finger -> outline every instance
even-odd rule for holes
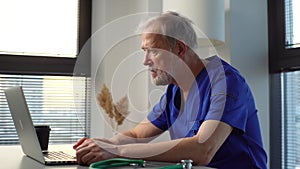
[[[85,164],[88,164],[89,165],[94,162],[102,160],[101,155],[103,153],[99,152],[95,153],[97,152],[90,152],[88,153],[81,157],[83,158],[79,159]]]
[[[85,137],[84,137],[82,138],[74,145],[73,144],[73,149],[75,149],[79,146],[86,140],[88,139]]]
[[[80,145],[80,147],[76,149],[76,158],[78,163],[81,164],[85,163],[83,159],[83,157],[89,153],[91,151],[89,147],[81,147]]]
[[[81,160],[84,164],[88,164],[89,165],[88,161],[89,163],[91,161],[96,157],[91,153],[87,153],[89,154],[85,154],[81,159]]]
[[[96,157],[92,158],[92,159],[87,161],[87,165],[91,165],[91,164],[96,162],[101,161],[101,159],[97,157]]]

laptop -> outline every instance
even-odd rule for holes
[[[25,97],[21,86],[15,86],[4,90],[8,104],[14,123],[19,139],[24,154],[25,154],[31,158],[41,163],[46,165],[69,164],[76,164],[76,157],[62,151],[54,151],[56,152],[48,151],[42,151],[31,117]]]

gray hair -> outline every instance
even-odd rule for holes
[[[162,14],[151,18],[140,24],[138,28],[138,33],[149,33],[160,34],[166,36],[169,41],[172,44],[176,43],[176,40],[179,40],[186,44],[189,48],[194,49],[198,48],[197,36],[195,31],[193,27],[193,22],[189,19],[175,12],[169,11],[167,12]]]

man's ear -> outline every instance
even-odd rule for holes
[[[188,49],[188,48],[185,43],[179,40],[178,40],[176,44],[176,52],[179,57],[182,58],[185,56]]]

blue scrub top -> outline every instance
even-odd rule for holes
[[[198,75],[191,89],[184,106],[181,100],[180,87],[173,85],[169,85],[166,92],[162,97],[159,103],[154,106],[153,110],[149,113],[148,118],[154,125],[162,130],[169,130],[171,139],[175,139],[189,137],[196,135],[201,124],[206,120],[218,120],[228,124],[234,128],[234,129],[215,155],[208,166],[223,169],[237,169],[242,168],[246,169],[254,168],[267,169],[267,156],[263,148],[257,111],[251,91],[245,80],[236,69],[218,57],[215,56],[207,59],[208,63],[202,71]]]

